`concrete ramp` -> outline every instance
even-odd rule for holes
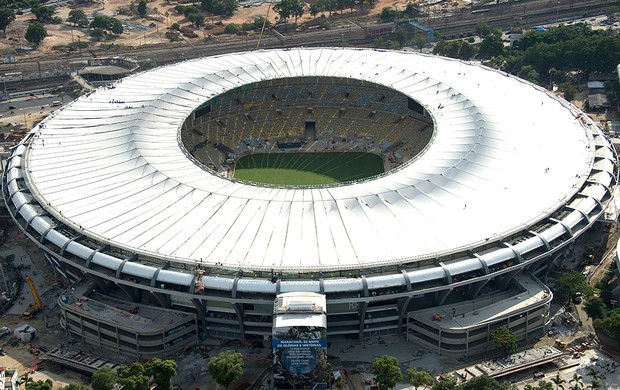
[[[92,91],[96,89],[91,85],[82,77],[76,72],[71,72],[70,77],[82,87],[87,90]]]

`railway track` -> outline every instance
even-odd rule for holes
[[[531,0],[498,5],[471,10],[467,9],[441,17],[421,19],[422,23],[434,28],[440,35],[450,35],[472,32],[477,21],[485,21],[493,27],[504,29],[517,25],[524,27],[529,27],[551,22],[604,14],[607,7],[607,0]],[[257,40],[246,37],[220,42],[208,42],[200,44],[178,46],[163,45],[114,51],[108,55],[127,55],[138,60],[153,59],[160,65],[188,59],[256,49]],[[351,46],[371,46],[371,41],[367,38],[365,29],[352,25],[344,27],[321,31],[314,31],[285,35],[284,38],[268,37],[261,42],[261,48],[281,48],[301,46],[338,46],[345,42]],[[24,74],[69,68],[71,62],[86,61],[90,56],[75,55],[75,56],[58,55],[55,59],[36,59],[21,61],[17,64],[8,64],[0,65],[0,74],[9,72],[20,71]]]

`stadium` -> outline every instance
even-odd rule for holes
[[[366,339],[394,333],[441,354],[466,356],[489,349],[488,331],[498,325],[508,325],[524,340],[543,333],[553,295],[545,284],[550,271],[575,254],[576,241],[604,216],[616,179],[616,155],[596,123],[565,100],[544,89],[511,75],[467,62],[413,53],[364,49],[298,48],[238,53],[198,59],[146,71],[81,97],[36,125],[12,152],[3,181],[3,194],[13,220],[42,251],[57,273],[72,284],[59,298],[65,329],[80,340],[138,358],[169,356],[208,337],[266,339],[272,336],[275,296],[286,293],[311,293],[325,296],[328,338]],[[255,177],[241,174],[255,169],[268,169]]]

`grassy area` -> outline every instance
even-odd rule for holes
[[[341,153],[272,153],[254,154],[242,157],[237,162],[235,173],[235,178],[259,183],[285,185],[310,185],[331,184],[355,180],[383,173],[383,162],[380,156],[374,154],[362,152],[343,152]]]

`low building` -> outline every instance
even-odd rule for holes
[[[5,368],[1,367],[0,370],[0,390],[18,390],[20,387],[17,382],[18,382],[18,373],[16,369],[12,368]]]
[[[127,76],[137,69],[140,65],[135,61],[127,58],[115,57],[110,58],[106,58],[92,59],[88,60],[88,65],[79,71],[78,74],[91,83],[104,83],[117,80]]]
[[[611,106],[605,94],[590,94],[587,99],[586,104],[589,111],[602,111],[606,110]]]
[[[516,334],[519,340],[529,340],[544,333],[544,328],[549,320],[549,307],[554,295],[538,280],[532,276],[522,274],[515,276],[512,288],[502,293],[485,298],[447,306],[409,312],[407,319],[407,339],[441,355],[467,357],[493,349],[493,344],[490,339],[491,330],[499,326],[507,326]]]
[[[113,298],[93,292],[92,286],[85,283],[68,289],[60,296],[59,301],[63,314],[61,321],[67,331],[87,344],[100,346],[124,356],[129,356],[139,359],[150,359],[156,357],[171,358],[188,345],[193,345],[198,342],[197,321],[195,314],[168,309],[150,307]]]
[[[20,341],[24,343],[28,343],[29,342],[35,338],[37,334],[37,332],[35,328],[29,325],[24,324],[15,328],[13,332],[13,336],[17,338]]]

